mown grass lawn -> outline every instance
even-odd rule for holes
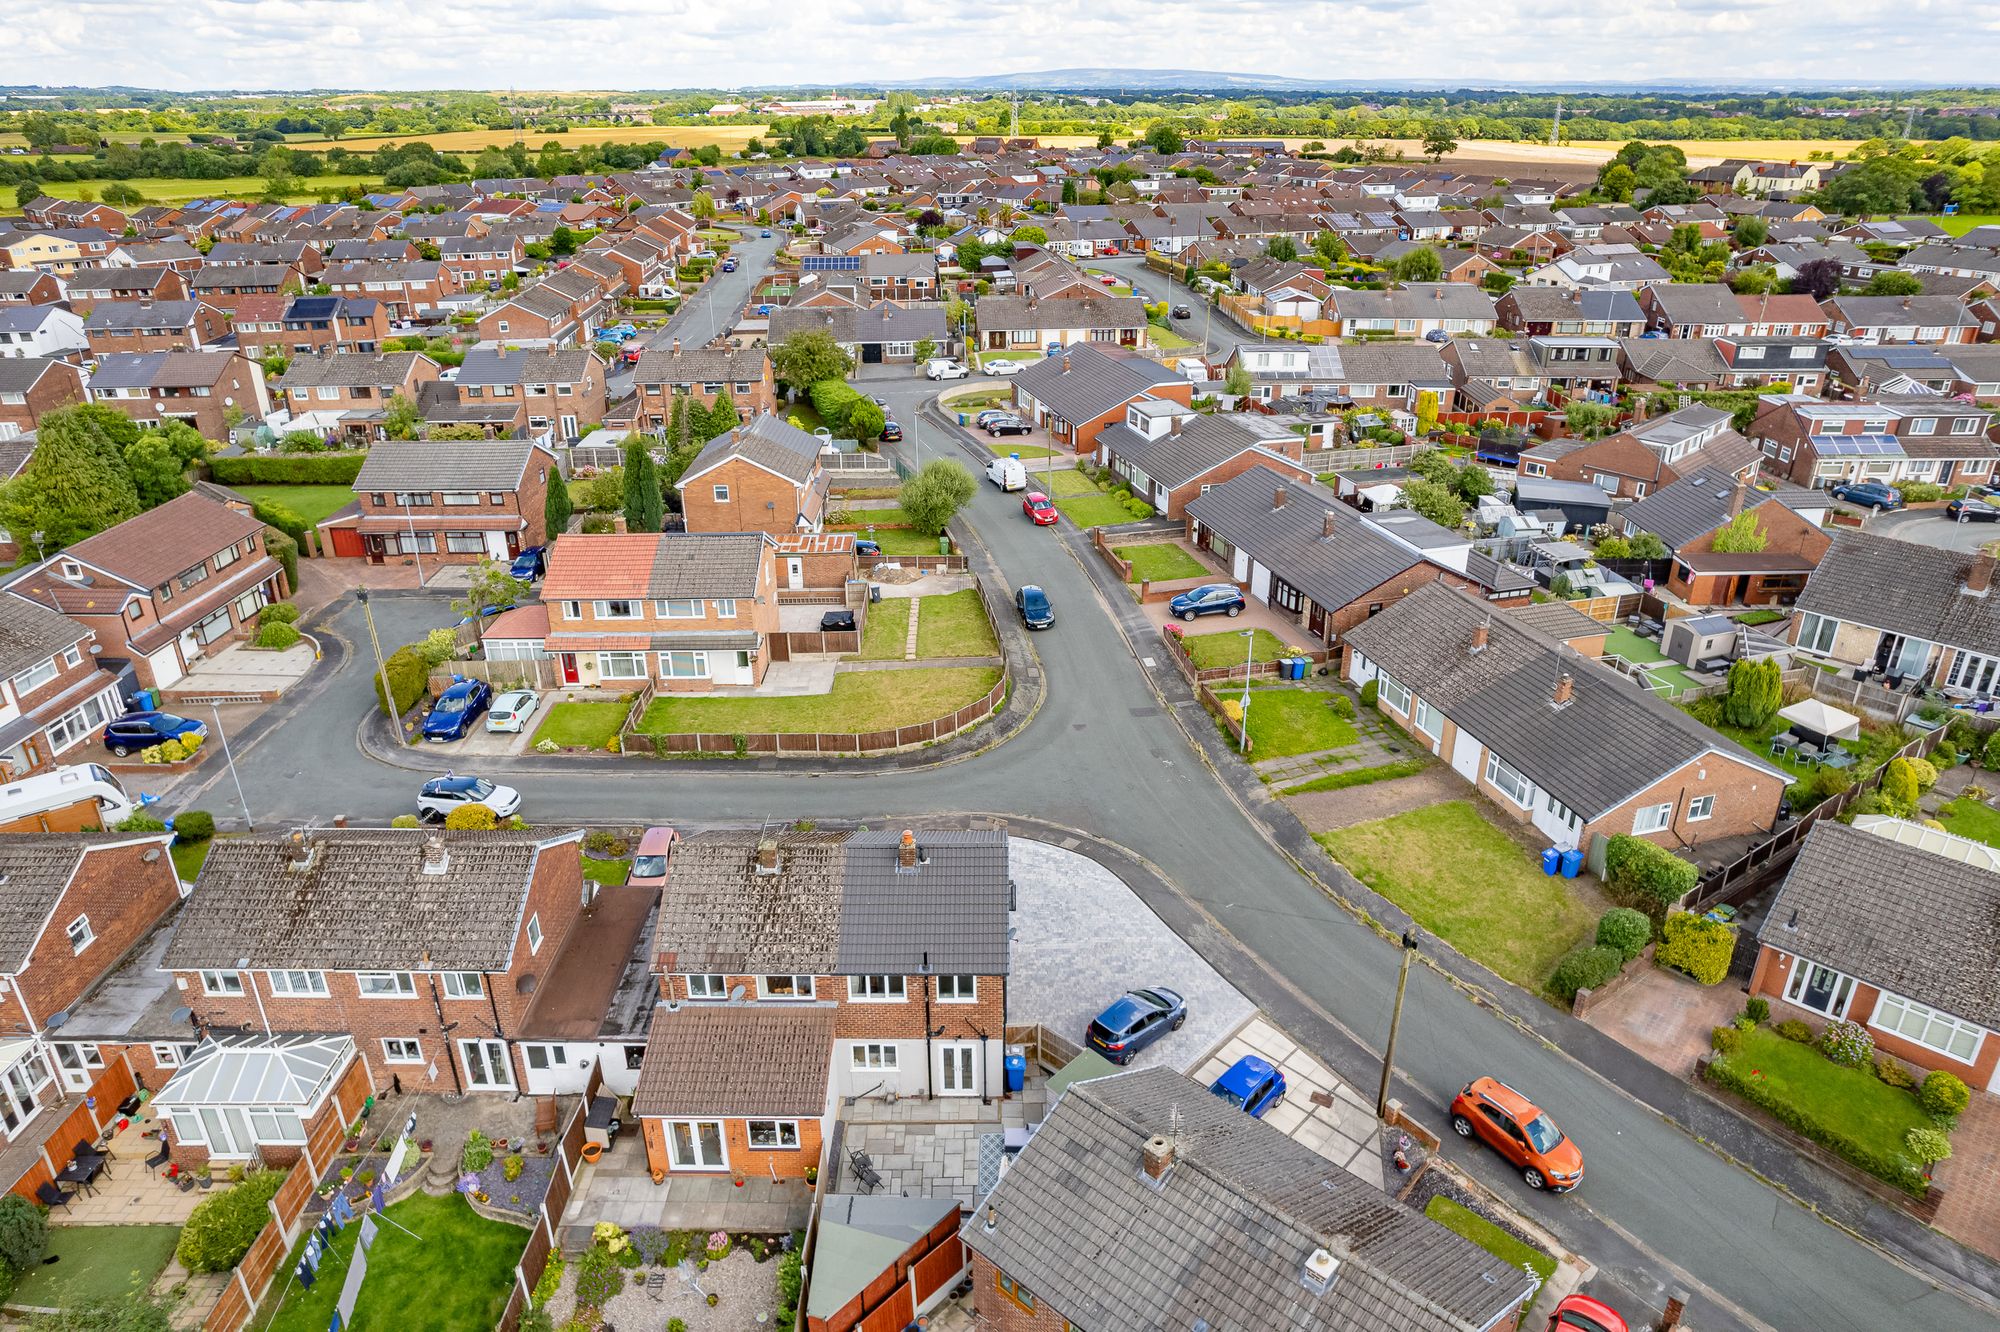
[[[351,487],[335,485],[274,485],[237,485],[229,488],[255,503],[268,503],[288,508],[305,520],[308,525],[314,525],[356,499]]]
[[[1132,570],[1128,582],[1173,580],[1201,577],[1208,572],[1206,566],[1178,544],[1169,541],[1111,548],[1113,553],[1131,564]]]
[[[955,593],[923,597],[918,612],[917,648],[919,657],[998,655],[998,644],[983,608],[978,590],[969,588]]]
[[[1195,345],[1194,339],[1185,336],[1173,328],[1153,323],[1148,331],[1152,347],[1164,350],[1179,350]]]
[[[602,749],[618,734],[629,705],[621,701],[599,702],[560,702],[551,706],[533,735],[533,745],[548,739],[559,745]]]
[[[1058,455],[1053,449],[1015,443],[1011,437],[990,443],[985,447],[996,457],[1005,457],[1016,454],[1024,462],[1044,460]]]
[[[268,185],[262,177],[242,176],[207,179],[136,178],[117,182],[135,189],[148,203],[183,202],[199,199],[229,199],[262,200]],[[352,185],[371,190],[379,189],[379,178],[359,175],[323,175],[296,179],[294,188],[286,193],[285,202],[317,202],[322,194],[330,192],[337,197]],[[44,181],[44,192],[54,197],[78,200],[86,190],[101,195],[103,182],[91,180],[74,182]]]
[[[653,701],[638,728],[649,733],[856,733],[930,721],[948,714],[984,695],[1000,677],[999,667],[952,667],[837,673],[829,694],[773,698],[660,696]]]
[[[1244,663],[1245,640],[1241,632],[1224,631],[1187,635],[1182,641],[1196,669],[1214,669],[1224,667],[1239,667]],[[1267,630],[1261,629],[1252,630],[1251,651],[1255,662],[1266,662],[1296,654],[1295,650]]]
[[[61,1260],[36,1266],[23,1273],[9,1300],[12,1304],[66,1309],[93,1300],[123,1300],[146,1290],[170,1260],[181,1232],[177,1225],[57,1226],[48,1228],[47,1255]]]
[[[1664,695],[1669,698],[1677,697],[1685,690],[1696,687],[1696,682],[1683,666],[1669,661],[1657,645],[1624,626],[1615,626],[1607,636],[1605,651],[1644,666],[1646,674],[1665,686]]]
[[[1823,1057],[1814,1045],[1786,1040],[1767,1025],[1746,1033],[1737,1052],[1718,1056],[1717,1062],[1754,1081],[1763,1095],[1791,1107],[1806,1122],[1819,1127],[1833,1138],[1849,1140],[1890,1158],[1904,1154],[1904,1138],[1911,1128],[1935,1126],[1915,1094],[1881,1082],[1870,1069],[1845,1068]]]
[[[186,842],[177,840],[170,849],[170,854],[178,876],[183,882],[193,882],[198,876],[212,845],[212,839],[205,838],[198,841]]]
[[[630,862],[622,860],[607,860],[585,855],[581,861],[584,876],[603,886],[618,887],[625,883],[630,871]]]
[[[1040,489],[1057,500],[1082,496],[1105,495],[1087,476],[1071,467],[1059,466],[1052,469],[1031,470],[1028,475],[1030,489]]]
[[[1344,789],[1416,775],[1429,766],[1429,760],[1424,758],[1408,758],[1372,766],[1340,771],[1296,785],[1284,787],[1280,793],[1289,796]]]
[[[885,528],[905,528],[910,526],[911,521],[907,513],[899,507],[844,509],[839,516],[838,526],[843,529],[874,527],[878,530]],[[868,534],[864,531],[858,534],[864,537]]]
[[[1539,993],[1557,960],[1594,928],[1596,911],[1569,888],[1572,881],[1544,875],[1521,845],[1491,823],[1469,801],[1448,801],[1384,819],[1317,835],[1328,851],[1370,888],[1396,902],[1423,927],[1502,976]]]
[[[1946,804],[1940,809],[1937,816],[1950,833],[2000,848],[2000,812],[1976,799],[1962,797]]]
[[[1943,229],[1956,237],[1976,227],[1986,225],[2000,225],[2000,215],[1972,215],[1960,214],[1948,216],[1940,215],[1930,218]]]
[[[391,1206],[384,1215],[398,1225],[382,1225],[368,1252],[368,1268],[350,1324],[362,1328],[396,1328],[400,1332],[452,1332],[495,1326],[511,1292],[513,1269],[527,1244],[527,1230],[478,1216],[458,1194],[437,1197],[420,1192]],[[322,1261],[312,1290],[305,1290],[289,1275],[297,1266],[299,1251],[292,1252],[251,1325],[260,1332],[323,1332],[329,1326],[361,1227],[356,1223],[346,1226]]]
[[[938,554],[938,538],[909,528],[878,528],[872,535],[865,533],[855,534],[861,539],[872,540],[876,542],[884,556],[894,557]]]
[[[864,620],[860,660],[902,660],[905,655],[910,609],[913,598],[891,598],[868,606]]]
[[[1093,490],[1091,494],[1064,497],[1059,495],[1054,499],[1058,510],[1079,527],[1086,529],[1135,521],[1132,514],[1119,499],[1106,494],[1098,493]]]
[[[1432,1198],[1424,1210],[1425,1215],[1516,1269],[1526,1266],[1533,1269],[1545,1284],[1557,1267],[1556,1258],[1516,1238],[1510,1233],[1448,1197],[1439,1195]],[[1522,1311],[1534,1304],[1532,1297]]]
[[[1358,743],[1359,735],[1352,723],[1336,715],[1328,703],[1333,696],[1324,691],[1288,686],[1252,688],[1248,721],[1252,761],[1347,747]],[[1220,687],[1217,692],[1224,698],[1241,695]]]

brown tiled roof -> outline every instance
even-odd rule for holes
[[[262,530],[263,524],[250,515],[239,513],[192,491],[71,546],[65,555],[144,588],[150,588]]]
[[[748,597],[756,595],[766,539],[755,533],[715,534],[624,533],[570,536],[555,545],[541,591],[544,600],[610,597]]]
[[[676,1010],[657,1007],[631,1108],[635,1115],[658,1117],[693,1115],[802,1117],[817,1116],[825,1111],[836,1016],[834,1005],[707,1006],[689,1003]]]

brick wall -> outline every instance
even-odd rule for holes
[[[1975,1062],[1970,1065],[1876,1027],[1870,1022],[1881,996],[1881,989],[1857,979],[1845,1017],[1850,1020],[1867,1024],[1879,1051],[1923,1069],[1943,1070],[1958,1076],[1976,1091],[1993,1085],[1993,1080],[2000,1067],[2000,1037],[1990,1032],[1977,1049]],[[1802,965],[1801,960],[1768,946],[1762,947],[1750,983],[1750,993],[1767,996],[1773,1003],[1773,1022],[1793,1018],[1805,1019],[1817,1027],[1829,1021],[1828,1016],[1786,1003],[1783,997],[1794,967]]]
[[[1005,977],[978,977],[976,1003],[941,1002],[937,996],[935,977],[911,976],[905,978],[906,999],[892,1003],[850,1000],[847,979],[840,976],[815,977],[815,997],[820,1003],[832,1002],[836,1008],[835,1037],[842,1040],[924,1040],[924,988],[929,985],[931,1026],[944,1028],[935,1040],[978,1040],[980,1031],[997,1040],[1004,1025]],[[794,1001],[759,999],[758,977],[750,975],[725,976],[724,994],[742,985],[747,1000],[775,1006]],[[663,973],[659,978],[663,999],[688,1000],[685,975]]]
[[[973,1255],[973,1302],[982,1326],[995,1332],[1066,1332],[1064,1318],[1038,1299],[1035,1311],[1030,1311],[1000,1288],[1000,1270],[989,1260],[975,1251]]]
[[[138,844],[92,850],[81,857],[77,873],[65,889],[20,972],[12,977],[15,1006],[24,1001],[38,1020],[73,1006],[99,977],[113,969],[179,902],[178,878],[166,849],[172,838],[163,835]],[[81,952],[74,951],[65,930],[79,915],[87,916],[94,938]]]
[[[688,533],[762,531],[781,538],[795,533],[795,518],[801,511],[804,487],[744,459],[731,459],[703,472],[685,483],[681,497]],[[718,488],[724,488],[727,498],[718,498]]]
[[[808,1167],[817,1167],[822,1151],[821,1125],[817,1118],[797,1118],[799,1145],[795,1150],[754,1149],[749,1145],[745,1118],[726,1118],[722,1120],[728,1169],[725,1173],[709,1170],[676,1171],[671,1160],[664,1119],[649,1117],[642,1119],[648,1163],[653,1171],[671,1174],[711,1174],[724,1173],[747,1178],[803,1178]]]
[[[1732,757],[1712,752],[1669,774],[1587,826],[1584,839],[1595,834],[1607,836],[1633,833],[1636,814],[1642,807],[1672,802],[1675,807],[1670,827],[1645,837],[1668,849],[1684,853],[1688,845],[1770,831],[1786,786],[1784,779],[1757,770]],[[1711,818],[1691,823],[1686,817],[1690,801],[1705,794],[1716,797]]]
[[[35,429],[42,415],[64,406],[79,404],[86,400],[81,373],[73,366],[59,362],[43,374],[18,404],[0,401],[0,425],[12,425],[22,432]]]

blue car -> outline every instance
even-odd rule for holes
[[[1834,498],[1879,512],[1886,510],[1896,510],[1902,508],[1904,502],[1899,492],[1881,482],[1859,481],[1834,485],[1829,492]]]
[[[1287,1089],[1287,1083],[1283,1074],[1267,1061],[1252,1054],[1241,1058],[1218,1078],[1210,1088],[1213,1093],[1257,1118],[1261,1118],[1267,1111],[1281,1102]]]
[[[1221,613],[1233,618],[1240,614],[1247,604],[1240,590],[1232,583],[1208,584],[1174,597],[1170,603],[1170,613],[1184,621],[1191,621],[1202,615]]]
[[[538,546],[525,549],[515,556],[510,566],[509,575],[516,579],[530,582],[539,580],[545,572],[545,547]]]
[[[1114,1064],[1126,1065],[1145,1048],[1185,1023],[1187,1016],[1186,1001],[1177,993],[1163,987],[1128,991],[1089,1024],[1086,1044]]]
[[[491,686],[480,680],[462,680],[448,688],[439,698],[422,724],[423,736],[430,741],[446,741],[464,738],[474,720],[490,705],[492,694]]]
[[[772,238],[773,234],[771,230],[767,228],[760,230],[760,238],[768,239]]]
[[[200,721],[165,712],[149,711],[126,714],[107,724],[101,738],[105,746],[114,756],[122,757],[162,743],[167,740],[187,736],[206,738],[206,724]]]

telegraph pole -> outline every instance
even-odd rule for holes
[[[1402,935],[1402,956],[1390,1031],[1384,1055],[1382,1073],[1376,1110],[1378,1119],[1386,1119],[1397,1042],[1407,980],[1411,964],[1418,951],[1421,932],[1414,925]]]
[[[369,590],[365,587],[356,588],[356,597],[362,608],[367,626],[383,694],[385,708],[390,715],[392,726],[401,741],[401,718],[395,706],[393,693],[380,649],[379,638],[372,615]]]

